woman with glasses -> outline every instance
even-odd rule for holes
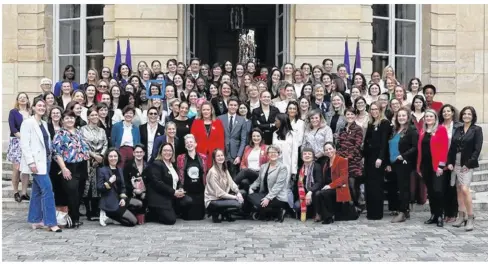
[[[270,145],[267,150],[268,156],[268,163],[264,164],[260,169],[259,176],[249,188],[249,195],[247,199],[255,208],[261,219],[269,215],[269,213],[273,213],[278,216],[276,222],[283,222],[286,211],[289,207],[288,202],[288,172],[285,164],[284,164],[279,161],[279,156],[281,155],[281,151],[278,146]]]

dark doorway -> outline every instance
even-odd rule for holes
[[[234,5],[217,5],[205,4],[203,5],[195,5],[195,55],[210,65],[216,62],[223,63],[227,60],[232,61],[234,65],[238,60],[239,46],[239,30],[233,30],[231,27],[231,7]],[[275,29],[276,5],[243,5],[244,23],[242,28],[254,30],[255,37],[256,51],[255,56],[259,65],[272,66],[275,61]]]

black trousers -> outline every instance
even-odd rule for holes
[[[68,205],[67,196],[65,193],[62,183],[64,179],[63,178],[62,174],[59,174],[61,170],[59,166],[56,161],[52,161],[51,164],[50,173],[49,173],[52,184],[54,194],[55,204],[57,206],[66,206]]]
[[[189,196],[185,196],[182,198],[173,198],[173,206],[169,208],[153,207],[149,207],[151,214],[153,214],[156,219],[157,222],[167,225],[174,225],[176,221],[176,214],[175,210],[178,211],[182,211],[186,210],[187,207],[191,205],[193,201],[192,200]]]
[[[126,208],[125,210],[119,207],[119,210],[118,210],[114,212],[106,212],[107,217],[108,217],[120,223],[121,225],[131,227],[136,225],[137,223],[137,219],[134,212],[140,210],[140,209],[143,205],[142,201],[139,200],[134,198],[131,198],[127,200]]]
[[[251,205],[252,205],[261,213],[265,213],[271,211],[279,211],[279,209],[285,209],[285,210],[289,208],[288,202],[284,202],[279,200],[276,198],[272,199],[269,203],[267,207],[263,208],[261,205],[261,199],[262,199],[268,194],[258,193],[253,193],[247,196],[247,198]]]
[[[364,177],[362,176],[358,176],[360,177],[350,177],[348,178],[350,191],[352,200],[353,200],[355,206],[358,207],[359,205],[360,189],[360,185],[364,183]]]
[[[376,159],[371,160],[366,160],[365,163],[365,194],[367,214],[367,218],[371,220],[379,220],[383,218],[384,194],[384,182],[385,168],[383,165],[378,168],[375,167],[375,163]]]
[[[458,213],[458,209],[457,192],[456,186],[452,186],[450,185],[451,173],[453,173],[449,170],[445,170],[443,175],[444,179],[444,200],[444,213],[445,217],[456,217]]]
[[[191,198],[192,202],[185,207],[183,208],[180,207],[181,218],[185,220],[203,220],[205,217],[205,209],[204,196],[204,192],[200,192],[202,193],[187,193],[186,196],[190,198]],[[177,214],[178,216],[178,210],[176,210]]]
[[[70,170],[72,179],[68,180],[62,178],[61,184],[64,191],[66,202],[67,200],[68,213],[73,222],[79,222],[79,215],[80,195],[79,193],[80,187],[79,183],[83,169],[84,162],[80,162],[78,163],[65,163],[66,167]]]
[[[385,172],[385,176],[386,182],[385,182],[387,201],[388,199],[388,210],[391,211],[399,211],[399,194],[397,176],[395,172],[391,171],[392,172]]]
[[[84,203],[83,195],[87,178],[88,178],[88,167],[87,161],[83,161],[81,167],[78,191],[79,197],[79,201]]]
[[[227,160],[227,167],[232,178],[235,179],[237,174],[239,173],[239,168],[240,164],[234,165],[233,162],[235,160]]]
[[[336,190],[334,189],[328,189],[326,190],[321,190],[317,192],[316,193],[313,199],[315,199],[316,203],[316,209],[322,220],[329,219],[333,217],[340,208],[341,204],[337,202],[336,194]]]
[[[238,185],[239,189],[245,190],[247,192],[249,191],[249,187],[259,176],[259,172],[248,169],[243,169],[238,173],[234,179],[234,182]]]
[[[438,176],[436,174],[433,170],[429,169],[422,168],[422,177],[424,180],[426,185],[431,214],[438,217],[443,215],[444,207],[444,175]]]
[[[236,210],[234,211],[240,210],[241,206],[243,205],[236,200],[231,200],[225,199],[227,200],[219,200],[211,201],[207,208],[208,212],[212,214],[216,213],[217,214],[227,212],[231,210]]]
[[[410,176],[413,170],[414,170],[411,164],[405,164],[401,161],[397,160],[392,165],[392,172],[396,178],[398,194],[397,199],[398,202],[397,211],[405,213],[409,211],[410,189]]]

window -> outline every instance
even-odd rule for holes
[[[409,4],[388,5],[384,4],[372,4],[373,12],[373,59],[373,70],[381,73],[386,65],[391,65],[395,69],[396,79],[405,86],[412,77],[420,77],[421,72],[420,65],[420,35],[421,5]]]
[[[72,65],[75,67],[76,71],[75,81],[81,84],[86,82],[86,74],[89,69],[94,68],[100,71],[103,66],[103,41],[103,27],[104,23],[103,18],[103,11],[104,5],[92,4],[94,5],[65,4],[55,5],[55,27],[54,60],[54,73],[53,80],[60,80],[62,79],[65,66]]]

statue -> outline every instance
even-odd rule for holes
[[[255,52],[257,45],[255,45],[254,36],[254,31],[252,30],[246,30],[239,34],[239,57],[238,61],[241,63],[246,64],[246,63],[251,61],[256,63],[255,54]]]

